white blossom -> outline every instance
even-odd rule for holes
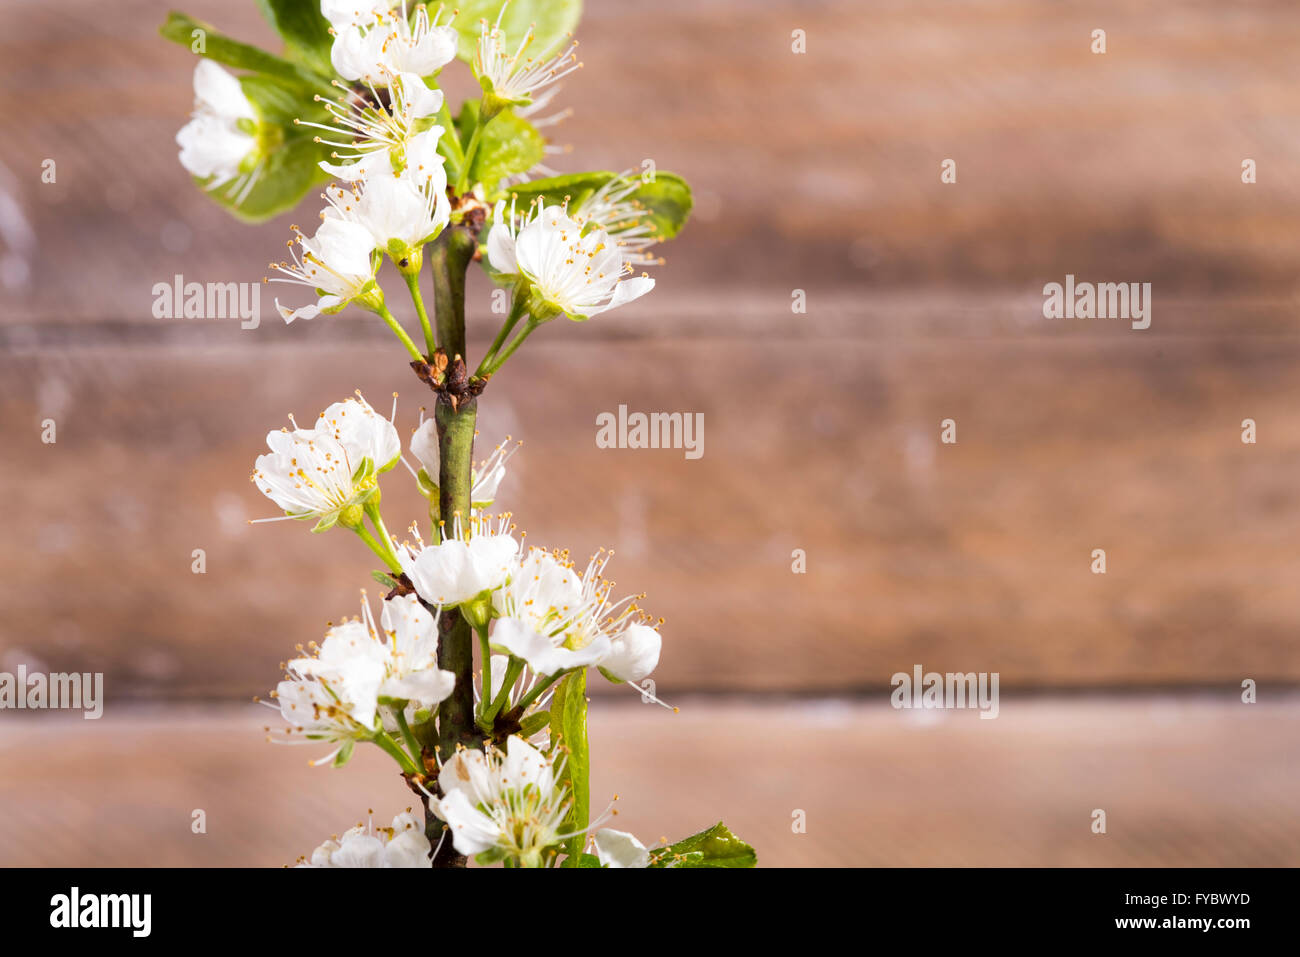
[[[492,746],[485,751],[461,750],[442,766],[438,781],[443,796],[429,801],[436,814],[449,825],[456,851],[466,855],[487,854],[496,860],[506,856],[530,867],[541,866],[544,851],[571,836],[560,832],[569,807],[568,790],[556,784],[558,769],[553,760],[517,736],[510,737],[504,754]]]
[[[358,393],[358,397],[330,405],[320,416],[314,428],[302,429],[289,417],[295,428],[268,432],[267,443],[271,451],[257,458],[252,480],[262,492],[284,510],[288,518],[317,519],[321,531],[342,520],[351,526],[359,522],[361,508],[377,489],[376,475],[393,467],[400,456],[400,439],[390,421],[383,418]]]
[[[394,176],[381,172],[346,186],[334,184],[327,188],[325,196],[329,205],[323,216],[362,226],[370,236],[372,247],[387,251],[398,261],[437,236],[450,220],[450,206],[446,194],[446,183],[441,161],[439,156],[437,161],[421,175],[408,170],[408,174]]]
[[[416,545],[404,543],[397,550],[398,561],[419,596],[431,604],[441,607],[456,606],[483,598],[503,583],[510,571],[519,547],[502,517],[494,531],[488,522],[471,521],[471,534],[467,537],[458,515],[444,527],[446,538],[438,544],[426,546],[416,533]]]
[[[580,575],[564,553],[550,553],[534,547],[511,568],[507,581],[493,597],[494,610],[499,617],[492,630],[491,643],[525,661],[536,674],[547,675],[597,664],[614,679],[637,681],[649,674],[657,664],[660,645],[658,633],[643,623],[646,617],[636,604],[640,594],[615,601],[611,598],[612,586],[602,575],[612,553],[598,552]]]
[[[538,201],[522,227],[517,227],[513,216],[506,216],[504,203],[499,203],[487,243],[490,265],[501,274],[522,276],[531,286],[528,310],[540,321],[562,313],[575,320],[585,320],[638,298],[654,288],[655,281],[647,276],[626,278],[633,268],[625,261],[619,244],[604,229],[594,228],[584,232],[583,225],[570,218],[563,206],[545,206]]]
[[[481,21],[480,34],[473,66],[475,75],[485,93],[485,114],[490,115],[508,106],[528,106],[539,92],[582,66],[574,52],[578,45],[576,41],[553,55],[547,56],[547,51],[539,51],[536,56],[530,55],[529,49],[535,41],[535,31],[531,26],[517,45],[508,40],[500,25],[508,4],[502,3],[496,22],[491,24],[485,19]]]
[[[536,630],[523,620],[512,617],[496,619],[491,636],[491,644],[526,662],[535,675],[549,676],[599,663],[609,652],[609,639],[602,635],[587,645],[579,648],[570,648],[564,642],[562,633],[549,634]]]
[[[378,628],[368,605],[363,599],[361,615],[330,627],[321,643],[308,646],[311,654],[292,659],[286,666],[286,678],[278,684],[274,697],[288,726],[287,740],[326,740],[341,745],[314,765],[335,758],[349,742],[368,739],[387,725],[396,726],[395,709],[431,709],[451,695],[455,682],[455,673],[438,668],[438,621],[409,594],[384,601]],[[345,761],[350,751],[341,754]]]
[[[634,197],[641,183],[629,169],[612,178],[581,202],[572,214],[573,220],[585,227],[591,224],[612,236],[619,245],[624,262],[635,265],[661,265],[664,260],[647,252],[660,241],[654,221],[648,219],[646,210]]]
[[[287,324],[298,318],[311,319],[319,315],[336,313],[355,300],[370,305],[383,302],[374,280],[376,265],[371,255],[375,247],[371,232],[363,225],[333,217],[325,217],[313,237],[308,238],[294,225],[295,239],[289,243],[293,262],[271,263],[270,267],[287,276],[270,280],[298,284],[323,292],[318,301],[292,310],[275,300],[276,308]],[[295,241],[302,251],[301,256],[294,247]]]
[[[657,666],[661,649],[661,637],[655,629],[642,623],[632,623],[611,639],[609,652],[599,664],[603,673],[618,680],[635,683],[647,677]]]
[[[444,131],[442,127],[428,124],[428,119],[438,113],[443,103],[442,91],[428,88],[420,76],[410,73],[402,73],[393,78],[387,93],[387,106],[383,105],[379,94],[372,86],[368,99],[348,93],[341,101],[320,99],[338,126],[307,122],[302,124],[323,130],[335,138],[315,137],[317,142],[337,147],[331,156],[340,163],[321,161],[321,168],[337,178],[352,181],[386,171],[399,174],[411,168],[421,172],[441,163],[436,144]]]
[[[377,731],[378,688],[383,679],[383,667],[377,656],[365,653],[369,643],[363,626],[353,621],[329,630],[321,647],[324,657],[298,658],[286,665],[286,677],[278,683],[272,696],[287,726],[281,740],[287,743],[329,742],[336,745],[334,750],[310,763],[318,766],[335,759],[341,764],[347,760],[356,741],[370,738]],[[349,649],[359,649],[360,653],[344,653]]]
[[[410,73],[423,77],[434,74],[456,57],[459,35],[452,26],[438,24],[442,10],[430,21],[426,5],[418,5],[413,23],[408,16],[405,0],[399,10],[376,10],[368,16],[356,17],[337,25],[331,51],[331,62],[339,76],[348,81],[361,81],[372,87],[385,87],[399,74]]]
[[[309,859],[301,860],[296,866],[311,868],[416,868],[431,867],[431,846],[424,834],[422,824],[409,810],[394,816],[391,827],[374,828],[372,819],[351,828],[340,837],[331,838],[315,849]]]
[[[385,653],[383,660],[385,674],[378,690],[379,699],[385,702],[405,702],[415,709],[431,709],[451,695],[454,688],[455,673],[438,668],[438,652],[439,638],[437,618],[424,608],[414,594],[384,600],[381,618],[382,635],[375,634],[373,619],[367,622],[372,638],[379,642]]]
[[[237,78],[211,60],[201,59],[196,66],[193,80],[195,101],[192,119],[177,134],[176,141],[180,148],[179,161],[192,175],[207,180],[206,188],[213,189],[234,180],[235,199],[240,202],[256,181],[256,168],[245,169],[255,156],[257,145],[256,133],[259,117]]]
[[[512,437],[508,436],[488,457],[472,470],[471,510],[476,511],[489,507],[495,500],[501,483],[507,472],[506,463],[522,443],[509,444]],[[435,419],[423,419],[409,441],[409,448],[420,464],[424,477],[417,476],[423,490],[436,498],[438,486],[436,480],[440,473],[440,458]]]

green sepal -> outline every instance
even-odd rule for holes
[[[550,723],[551,716],[549,711],[542,711],[527,716],[520,723],[519,733],[523,738],[527,739],[538,733]]]
[[[463,603],[459,606],[461,616],[474,628],[481,629],[490,622],[492,615],[492,604],[490,591],[486,591]]]
[[[408,255],[411,248],[405,241],[397,238],[392,238],[388,240],[386,248],[390,257],[395,263]]]
[[[372,458],[365,456],[360,462],[351,477],[351,481],[354,486],[371,477],[375,471],[375,464]]]
[[[375,570],[371,574],[373,579],[379,584],[384,587],[390,589],[394,588],[398,586],[398,582],[393,578],[384,572]]]
[[[316,524],[311,530],[312,533],[322,533],[332,528],[338,523],[341,512],[336,510],[328,515],[322,515]]]
[[[602,666],[597,666],[601,674],[609,681],[616,684],[620,684],[625,683],[624,679],[619,678],[613,675]]]
[[[474,859],[476,863],[482,866],[487,866],[505,860],[506,854],[504,850],[498,847],[493,847],[476,855]]]
[[[439,493],[439,487],[437,483],[433,481],[425,468],[420,468],[417,473],[417,480],[421,493],[428,497],[436,499]]]
[[[355,742],[352,740],[347,740],[334,758],[332,764],[333,767],[342,767],[349,761],[353,753]]]
[[[669,846],[650,851],[650,868],[748,868],[756,866],[757,858],[754,848],[735,836],[723,823],[719,822],[714,826]]]
[[[358,294],[351,300],[346,300],[338,305],[321,311],[327,314],[332,314],[342,311],[350,302],[377,313],[384,307],[384,294],[373,277],[365,283]],[[382,258],[382,253],[376,249],[374,256]],[[378,268],[378,261],[372,259],[372,266]]]
[[[364,493],[360,497],[355,497],[351,503],[342,508],[337,510],[335,521],[341,526],[355,531],[361,528],[364,518]]]
[[[417,709],[409,722],[413,733],[424,749],[434,751],[438,743],[438,733],[436,719],[436,707],[431,711],[426,708]]]

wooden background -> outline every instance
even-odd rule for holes
[[[1295,863],[1300,831],[1270,803],[1297,796],[1293,685],[1300,679],[1298,299],[1300,259],[1300,12],[1292,4],[949,2],[639,4],[594,0],[579,31],[585,68],[562,92],[577,114],[559,130],[561,170],[634,166],[646,157],[692,181],[698,209],[647,299],[588,325],[550,324],[490,387],[480,425],[485,446],[510,433],[525,439],[500,496],[536,544],[616,550],[612,576],[667,619],[659,694],[694,703],[702,716],[670,755],[638,704],[602,703],[630,754],[600,756],[647,784],[670,772],[715,778],[704,817],[738,806],[772,845],[794,808],[826,801],[828,824],[774,846],[776,863],[845,863],[881,845],[882,822],[933,835],[934,854],[891,843],[873,863]],[[300,524],[246,525],[275,511],[246,480],[266,431],[360,389],[379,407],[397,390],[404,435],[425,400],[392,338],[374,321],[349,315],[283,328],[266,297],[263,324],[151,318],[154,282],[256,280],[309,207],[258,228],[237,225],[188,183],[172,141],[190,106],[191,55],[158,39],[164,4],[67,2],[0,8],[0,418],[6,529],[0,539],[0,666],[105,672],[112,718],[140,745],[104,767],[127,821],[143,821],[142,782],[163,771],[150,747],[178,748],[193,727],[139,703],[242,702],[274,683],[278,661],[354,607],[371,563],[343,532],[311,537]],[[89,725],[0,714],[0,863],[42,863],[42,851],[13,837],[24,810],[51,806],[50,768],[101,753]],[[995,722],[941,721],[925,751],[894,711],[851,718],[884,698],[891,673],[925,668],[1001,673],[1004,716]],[[1172,828],[1168,842],[1129,847],[1122,860],[1067,851],[1097,803],[1059,771],[1073,732],[1107,741],[1119,722],[1131,726],[1109,762],[1102,747],[1084,780],[1129,782],[1136,817]],[[1153,326],[1042,319],[1042,286],[1069,273],[1082,280],[1152,282]],[[704,455],[595,448],[595,415],[618,408],[705,413]],[[199,739],[235,765],[194,764],[210,794],[246,778],[270,783],[283,759],[240,730],[260,715],[219,707]],[[945,793],[962,748],[981,756],[959,772],[987,789],[989,813],[1036,821],[1042,836],[999,852],[977,839],[969,803],[936,817],[916,795]],[[806,797],[757,785],[777,771],[732,744],[737,730],[762,742],[773,725],[811,751]],[[1188,738],[1219,742],[1222,773],[1272,788],[1264,809],[1212,787]],[[270,41],[251,4],[197,0],[185,9],[240,38]],[[311,849],[266,847],[278,821],[232,812],[256,861],[274,863]],[[785,696],[861,698],[829,732]],[[390,526],[421,516],[422,502],[395,472],[383,489]],[[470,294],[472,352],[491,336],[487,283],[477,276]],[[708,823],[651,789],[664,829]],[[1198,691],[1177,720],[1152,721],[1150,702]],[[1009,767],[1062,783],[1027,802]],[[1242,679],[1257,679],[1270,708],[1234,706]],[[167,860],[233,864],[239,856],[198,857],[178,842]],[[835,771],[845,746],[870,752],[852,774]],[[1081,706],[1058,692],[1133,692]],[[1169,774],[1136,788],[1133,768],[1169,765]],[[958,422],[958,444],[939,444],[940,420]],[[1213,825],[1218,857],[1191,850]],[[1089,573],[1092,549],[1107,550],[1108,574]],[[1105,28],[1109,53],[1090,54],[1089,34]],[[1267,840],[1236,840],[1234,828],[1267,827]],[[957,161],[958,184],[939,183],[943,159]],[[807,31],[807,55],[790,53],[791,30]],[[1258,444],[1239,441],[1245,417],[1258,422]],[[791,574],[791,550],[807,551],[807,574]],[[40,443],[44,418],[57,420],[57,444]],[[1240,183],[1246,157],[1257,161],[1259,183]],[[806,291],[808,314],[791,314],[792,290]],[[194,548],[206,550],[207,574],[190,574]],[[56,160],[57,182],[41,183],[42,160]]]

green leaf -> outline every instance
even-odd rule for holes
[[[563,866],[567,867],[588,868],[602,868],[599,858],[594,855],[584,853],[579,856],[576,864],[569,864],[567,857]]]
[[[654,225],[660,241],[674,238],[685,225],[692,207],[691,188],[681,176],[667,171],[657,171],[652,182],[641,182],[627,198],[640,204],[645,208],[647,220]],[[597,171],[552,177],[510,187],[508,193],[516,197],[516,209],[523,212],[535,197],[543,197],[546,203],[558,205],[568,198],[570,210],[575,210],[595,192],[622,174],[606,171]],[[640,178],[631,173],[630,180]]]
[[[527,171],[542,161],[545,155],[545,140],[529,122],[506,110],[490,120],[483,129],[470,171],[469,183],[483,183],[490,199],[496,197],[502,178]],[[462,145],[466,147],[478,120],[480,103],[477,99],[464,102],[456,124]]]
[[[376,570],[371,573],[373,579],[383,587],[391,589],[397,587],[398,582],[390,576],[381,571]]]
[[[332,76],[333,70],[330,55],[333,39],[329,32],[330,24],[321,13],[319,0],[257,0],[258,6],[264,17],[284,40],[287,58],[325,76]]]
[[[576,28],[582,13],[582,0],[511,0],[500,23],[508,49],[513,53],[529,29],[530,25],[534,25],[534,38],[525,55],[536,58],[558,51],[560,45]],[[460,12],[451,22],[460,35],[459,55],[465,62],[473,62],[477,51],[482,19],[496,25],[504,0],[461,0],[455,5]]]
[[[712,827],[667,847],[651,851],[651,868],[749,868],[756,866],[757,858],[754,848],[736,837],[722,822]]]
[[[305,135],[304,131],[292,130],[294,119],[299,117],[317,119],[322,111],[296,85],[266,74],[247,74],[238,78],[244,93],[254,105],[262,122],[280,126],[293,135]]]
[[[317,165],[322,156],[320,147],[309,138],[300,137],[287,141],[267,156],[257,181],[242,202],[236,204],[237,193],[227,184],[208,192],[216,201],[227,208],[239,219],[250,222],[260,222],[296,206],[312,186],[329,178]]]
[[[571,832],[585,829],[589,822],[589,785],[590,759],[587,732],[587,713],[585,668],[570,673],[558,683],[550,708],[552,740],[565,749],[567,756],[560,783],[568,786],[572,796],[573,804],[566,821],[565,830]],[[569,856],[565,866],[577,868],[585,841],[585,835],[577,835],[564,843]]]
[[[645,207],[661,240],[673,239],[685,224],[689,216],[693,203],[690,187],[680,175],[665,171],[657,171],[652,182],[642,182],[630,198],[634,199]]]
[[[519,736],[527,739],[538,733],[549,724],[551,717],[549,711],[542,711],[527,716],[520,724]]]
[[[159,31],[163,37],[225,65],[275,77],[300,88],[305,92],[334,97],[338,92],[325,77],[251,45],[231,39],[210,26],[187,15],[172,11]],[[193,49],[196,40],[194,31],[201,31],[203,42],[202,51]]]

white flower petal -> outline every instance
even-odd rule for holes
[[[385,862],[384,845],[377,837],[366,835],[356,835],[345,838],[338,849],[331,856],[331,866],[351,868],[382,868]]]
[[[516,242],[508,227],[501,223],[497,223],[489,232],[487,245],[489,261],[494,270],[505,274],[512,275],[518,272],[518,265],[516,257]]]
[[[426,118],[437,114],[442,107],[444,95],[441,90],[429,88],[420,76],[412,72],[403,72],[398,75],[397,80],[401,85],[406,107],[413,118]]]
[[[650,277],[633,277],[620,280],[614,287],[612,296],[607,303],[590,310],[587,314],[589,318],[606,311],[628,303],[650,292],[655,287],[655,280]]]
[[[239,79],[211,60],[201,58],[196,66],[194,77],[194,89],[200,107],[228,120],[247,119],[257,120],[257,113],[242,89]]]
[[[434,482],[438,482],[440,459],[436,423],[432,417],[424,421],[414,432],[408,444],[410,450]]]
[[[606,828],[596,831],[592,838],[601,864],[610,868],[647,868],[650,862],[649,852],[636,837],[627,832]]]
[[[310,320],[321,314],[322,310],[330,305],[338,304],[341,300],[336,296],[325,296],[317,303],[310,303],[296,309],[291,310],[281,304],[277,297],[275,304],[277,311],[288,325],[296,319]]]
[[[495,846],[501,833],[499,828],[490,818],[475,807],[464,790],[454,790],[441,799],[436,799],[430,802],[438,816],[447,823],[451,830],[455,849],[466,856],[478,854]]]
[[[658,632],[649,626],[633,623],[611,640],[609,654],[600,663],[601,667],[619,679],[635,683],[649,675],[657,666],[660,655],[662,641]]]
[[[457,790],[466,790],[472,799],[471,803],[477,803],[491,798],[492,788],[487,761],[482,751],[474,750],[461,750],[443,764],[438,777],[439,787],[445,796]]]
[[[535,631],[526,623],[515,618],[501,618],[496,621],[491,636],[491,645],[499,647],[524,660],[537,675],[549,676],[561,671],[565,671],[598,663],[608,654],[609,640],[601,634],[590,645],[576,651],[558,644],[551,638]]]
[[[321,0],[321,14],[336,28],[351,24],[369,22],[373,20],[375,14],[388,12],[398,0]]]
[[[235,128],[222,119],[201,113],[195,117],[177,133],[176,142],[180,147],[179,160],[188,172],[201,179],[215,178],[208,186],[213,189],[238,175],[242,161],[256,146],[255,138]]]

